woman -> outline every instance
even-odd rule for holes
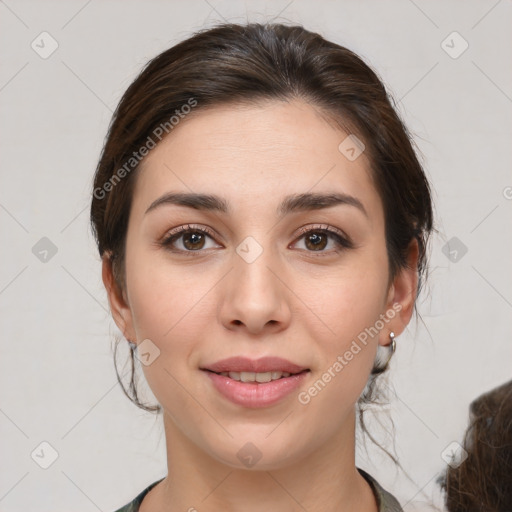
[[[120,511],[230,510],[401,511],[398,501],[371,476],[355,466],[356,408],[374,395],[377,376],[384,371],[395,348],[395,340],[412,318],[426,265],[426,245],[433,226],[429,184],[415,154],[409,136],[375,73],[354,53],[298,26],[225,24],[198,33],[154,58],[126,91],[114,115],[94,179],[91,219],[103,265],[102,274],[114,320],[132,347],[132,380],[128,394],[142,409],[163,411],[169,475],[145,489]],[[139,401],[133,373],[134,353],[159,404],[151,408]]]

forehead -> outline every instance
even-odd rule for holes
[[[159,195],[171,191],[210,193],[230,198],[230,203],[255,207],[254,199],[266,204],[288,194],[310,192],[338,192],[356,196],[365,204],[365,208],[375,215],[381,214],[379,197],[370,174],[369,161],[364,152],[354,160],[349,160],[339,147],[349,134],[327,122],[316,108],[302,101],[284,102],[269,101],[256,105],[229,105],[199,110],[181,120],[163,140],[148,155],[141,164],[134,193],[133,208],[147,208]]]

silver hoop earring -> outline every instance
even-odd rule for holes
[[[392,357],[396,350],[396,345],[395,336],[394,332],[390,332],[389,336],[391,341],[389,345],[385,346],[378,345],[377,353],[372,374],[378,374],[384,372],[387,368]]]

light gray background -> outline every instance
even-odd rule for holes
[[[88,224],[91,181],[110,117],[121,95],[147,60],[201,28],[223,20],[296,22],[360,53],[379,73],[398,102],[399,111],[414,134],[433,185],[439,234],[432,242],[430,282],[418,306],[425,324],[413,322],[399,340],[388,383],[396,394],[389,409],[396,427],[395,450],[414,482],[407,481],[370,442],[357,461],[400,499],[406,511],[419,510],[419,502],[439,498],[434,479],[446,464],[440,455],[453,440],[460,440],[466,426],[469,402],[476,396],[510,379],[512,356],[511,186],[512,94],[511,1],[440,2],[412,1],[307,1],[243,2],[212,0],[178,1],[28,1],[0,0],[1,65],[0,69],[1,139],[0,223],[2,232],[2,263],[0,267],[1,356],[0,363],[0,511],[111,511],[131,500],[142,488],[166,474],[165,447],[161,419],[135,408],[120,391],[113,368],[111,346],[116,327],[110,317],[100,274],[100,263]],[[455,30],[470,46],[456,59],[444,50],[441,43]],[[31,250],[42,237],[50,238],[58,252],[44,263]],[[39,444],[48,441],[59,457],[48,469],[42,469],[30,456],[38,448],[43,460],[50,452]],[[50,48],[48,39],[40,43],[45,30],[59,43],[56,51],[44,60],[32,49],[31,42]],[[468,248],[452,262],[441,249],[455,236]],[[452,54],[462,48],[462,39],[448,39]],[[376,423],[373,432],[379,440],[391,442],[391,436],[378,432]]]

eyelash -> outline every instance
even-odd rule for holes
[[[169,233],[159,244],[172,252],[179,253],[184,253],[193,256],[198,256],[205,251],[201,249],[196,251],[185,250],[172,248],[173,243],[185,234],[198,232],[207,235],[214,240],[215,236],[212,231],[206,228],[188,224],[177,228]],[[310,233],[322,233],[332,237],[337,245],[336,254],[340,250],[350,249],[354,247],[354,244],[338,230],[328,225],[319,225],[317,226],[300,228],[298,238],[295,240],[298,241]],[[309,251],[305,251],[311,253],[316,257],[329,256],[333,251]]]

